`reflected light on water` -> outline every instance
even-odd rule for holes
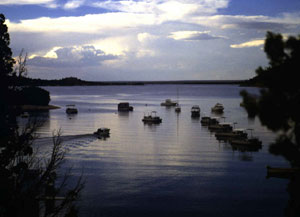
[[[269,183],[265,182],[265,164],[286,165],[284,161],[268,154],[268,143],[273,140],[274,135],[268,131],[256,120],[248,121],[246,112],[240,106],[239,87],[232,86],[180,85],[180,98],[181,114],[176,114],[173,108],[160,107],[160,103],[168,98],[176,98],[176,85],[157,85],[154,89],[151,85],[133,87],[80,87],[72,90],[66,87],[49,87],[52,99],[51,104],[60,105],[62,109],[50,111],[48,123],[39,129],[42,137],[50,137],[53,130],[62,129],[63,134],[62,138],[66,138],[65,143],[69,150],[66,163],[63,167],[73,166],[75,176],[79,176],[83,167],[87,181],[83,196],[81,216],[188,216],[227,216],[240,216],[243,209],[248,211],[241,216],[266,216],[274,205],[279,209],[285,205],[280,203],[285,199],[284,189],[278,187],[283,186],[281,182]],[[190,111],[193,105],[200,105],[202,115],[211,115],[211,108],[218,102],[223,103],[225,111],[226,122],[238,122],[237,128],[255,128],[255,132],[263,142],[263,149],[257,152],[233,150],[231,146],[217,141],[214,135],[205,127],[201,126],[200,119],[192,119]],[[142,122],[143,115],[150,111],[157,111],[157,115],[162,118],[162,123],[157,125],[147,125]],[[105,140],[98,139],[92,135],[80,138],[77,136],[91,134],[101,127],[110,128],[111,136]],[[124,113],[117,113],[117,103],[127,101],[134,106],[134,112]],[[79,114],[69,117],[64,110],[66,104],[76,104]],[[263,200],[268,202],[264,202],[265,212],[259,212]],[[238,206],[237,210],[232,209],[233,204]],[[78,135],[72,138],[67,135]],[[274,192],[267,195],[263,192]]]

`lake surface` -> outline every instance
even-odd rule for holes
[[[86,184],[81,196],[80,207],[80,216],[88,217],[99,216],[114,216],[118,217],[135,216],[175,216],[232,217],[239,216],[248,217],[284,216],[284,209],[287,203],[288,195],[286,191],[287,180],[275,179],[266,179],[266,166],[288,166],[287,162],[280,157],[269,154],[268,150],[269,144],[274,140],[275,135],[260,124],[259,120],[249,120],[245,111],[239,106],[241,101],[239,94],[241,87],[233,85],[147,85],[139,86],[55,87],[45,87],[51,94],[51,104],[63,107],[42,115],[45,122],[38,131],[41,137],[49,137],[54,130],[61,129],[66,146],[69,150],[64,167],[72,166],[74,178],[78,176],[83,172]],[[230,144],[219,142],[211,132],[200,124],[200,119],[191,119],[190,109],[194,105],[199,105],[201,109],[201,116],[216,116],[211,114],[211,109],[217,102],[222,103],[225,109],[226,122],[236,122],[236,128],[255,128],[253,135],[257,136],[263,141],[263,148],[256,152],[233,150]],[[162,123],[158,125],[144,125],[142,121],[143,115],[151,111],[156,111],[162,119]],[[173,108],[160,107],[160,103],[169,98],[177,101],[177,93],[182,110],[180,114],[176,114]],[[88,135],[102,127],[111,128],[111,136],[104,141]],[[117,113],[117,103],[127,101],[134,107],[134,112],[124,113]],[[75,104],[80,112],[76,115],[68,116],[65,112],[66,104]],[[246,88],[251,92],[258,93],[257,88]],[[51,140],[44,139],[44,147]]]

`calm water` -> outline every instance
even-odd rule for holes
[[[287,181],[278,179],[266,179],[266,165],[277,166],[286,166],[287,162],[280,157],[273,156],[268,153],[268,146],[275,136],[260,124],[259,120],[248,120],[246,112],[239,106],[241,99],[239,95],[240,87],[232,85],[148,85],[144,86],[71,87],[47,87],[51,94],[51,104],[58,105],[63,109],[53,110],[43,116],[45,123],[39,130],[41,137],[49,137],[54,130],[61,129],[64,135],[65,143],[69,150],[66,163],[63,167],[73,166],[74,176],[80,176],[82,169],[86,180],[86,186],[82,193],[80,204],[80,216],[183,216],[216,216],[220,217],[224,216],[233,217],[237,216],[250,217],[283,216],[284,208],[287,202],[288,196],[285,190]],[[259,137],[263,142],[263,148],[257,152],[232,150],[231,145],[218,142],[206,127],[202,127],[199,119],[191,119],[190,110],[193,105],[199,105],[201,109],[201,115],[211,115],[210,110],[217,102],[222,103],[225,109],[226,122],[237,122],[236,128],[255,128],[254,135]],[[144,114],[154,109],[164,121],[159,125],[145,126],[141,120]],[[182,111],[178,116],[173,108],[160,107],[160,103],[167,98],[177,100],[177,88]],[[79,136],[89,134],[101,127],[107,127],[111,129],[111,137],[105,140],[100,140],[90,136]],[[134,111],[126,114],[117,112],[117,103],[127,101],[134,105]],[[66,116],[65,109],[66,104],[76,104],[79,111],[78,115]],[[258,92],[255,88],[249,88],[250,92]],[[49,143],[45,138],[44,145]]]

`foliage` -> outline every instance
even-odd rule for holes
[[[53,146],[51,151],[48,156],[39,157],[37,150],[32,147],[39,147],[33,144],[36,138],[35,133],[40,122],[36,120],[31,121],[22,129],[19,128],[16,117],[17,111],[15,108],[17,96],[21,93],[29,97],[31,101],[33,95],[34,98],[43,97],[37,101],[48,104],[49,100],[49,93],[39,88],[25,88],[21,91],[8,84],[7,79],[13,76],[13,68],[14,62],[11,51],[9,47],[10,42],[4,15],[0,14],[0,89],[0,217],[9,217],[30,216],[34,217],[45,216],[76,216],[76,209],[73,202],[78,198],[79,192],[84,187],[80,177],[77,183],[73,188],[67,189],[68,179],[71,173],[65,173],[58,184],[57,180],[59,179],[58,169],[63,162],[66,153],[61,142],[59,135],[53,137]],[[62,196],[61,201],[56,201],[57,196]]]
[[[269,60],[269,66],[265,67],[266,68],[260,67],[256,70],[258,80],[263,84],[264,88],[261,90],[259,98],[256,98],[250,95],[246,91],[241,92],[244,101],[245,107],[250,116],[258,116],[263,125],[267,126],[268,128],[281,134],[277,143],[272,145],[270,149],[271,153],[282,155],[287,159],[288,159],[292,166],[300,166],[300,87],[298,83],[298,77],[300,66],[300,36],[296,37],[290,37],[286,40],[279,34],[268,32],[266,38],[264,49]]]
[[[37,87],[23,87],[19,93],[20,100],[19,102],[23,105],[48,105],[50,101],[50,96],[49,92],[41,88]]]
[[[12,68],[15,62],[13,58],[12,57],[12,52],[9,46],[10,42],[10,37],[9,37],[7,25],[5,23],[5,18],[3,14],[0,14],[0,60],[0,78],[1,82],[2,82],[6,81],[6,77],[12,73],[13,72],[13,68]]]
[[[296,168],[300,168],[300,88],[298,76],[300,67],[300,35],[297,37],[290,36],[285,40],[281,34],[276,34],[271,32],[267,32],[264,49],[270,64],[266,67],[259,67],[256,71],[257,75],[254,80],[263,86],[259,96],[254,96],[244,91],[241,92],[244,106],[250,117],[258,116],[262,124],[266,126],[273,131],[278,133],[279,135],[276,141],[270,145],[269,151],[273,154],[282,156],[289,161],[292,167]],[[287,189],[290,195],[289,203],[286,209],[286,216],[296,217],[300,215],[300,173],[296,171],[294,175],[291,179]]]

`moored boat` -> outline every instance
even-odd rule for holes
[[[205,116],[201,118],[201,121],[200,121],[203,126],[215,125],[219,123],[218,118]]]
[[[267,178],[273,177],[280,178],[289,179],[296,175],[296,173],[300,174],[300,168],[296,167],[297,168],[278,168],[267,166]]]
[[[67,109],[66,107],[66,113],[69,114],[77,114],[78,112],[77,107],[76,109],[75,105],[66,105]]]
[[[216,134],[215,135],[218,140],[224,140],[228,141],[226,140],[238,139],[242,139],[247,138],[247,134],[248,135],[245,131],[245,129],[233,129],[232,131],[226,132],[216,132]]]
[[[165,106],[168,107],[173,106],[177,106],[178,104],[178,102],[173,101],[170,99],[166,99],[165,102],[161,103],[161,106]]]
[[[208,128],[210,131],[217,132],[232,132],[233,128],[231,123],[227,123],[223,122],[224,123],[213,124],[215,125],[209,125]]]
[[[259,147],[262,147],[262,142],[257,138],[253,137],[251,138],[243,138],[237,139],[233,139],[229,142],[233,145],[249,146]]]
[[[28,118],[29,117],[29,113],[27,112],[25,112],[21,114],[21,118]]]
[[[182,112],[181,111],[181,108],[178,104],[175,108],[175,112],[178,113]]]
[[[133,106],[130,106],[128,102],[122,102],[118,104],[118,111],[123,112],[133,111]]]
[[[222,104],[218,103],[213,107],[212,107],[211,111],[215,113],[223,113],[224,111],[224,106]]]
[[[192,105],[191,112],[191,117],[200,117],[200,107],[198,105],[194,105],[193,107]]]
[[[152,111],[150,114],[146,115],[145,114],[142,120],[145,124],[158,124],[162,122],[162,119],[158,116],[156,116],[156,111]]]

